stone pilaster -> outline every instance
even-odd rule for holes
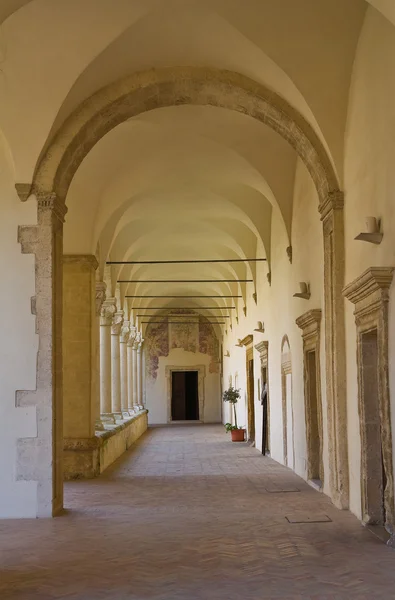
[[[124,321],[121,331],[120,338],[120,368],[121,390],[121,410],[123,418],[125,419],[129,418],[128,405],[128,380],[127,343],[129,338],[130,332],[129,321]]]
[[[134,326],[130,326],[130,333],[129,338],[127,344],[127,362],[128,384],[128,411],[130,415],[134,415],[133,394],[133,384],[134,380],[133,373],[133,348],[136,336],[136,329]]]
[[[63,260],[63,394],[64,438],[89,438],[93,436],[95,431],[96,387],[95,371],[96,365],[96,348],[97,344],[95,294],[95,273],[98,263],[94,255],[64,255]]]
[[[96,282],[95,297],[96,323],[96,367],[95,372],[96,388],[95,411],[95,431],[104,431],[104,425],[101,418],[100,395],[100,318],[102,306],[105,298],[106,286],[105,282],[99,281],[101,282]]]
[[[335,191],[328,195],[320,204],[319,209],[323,226],[324,248],[324,276],[325,332],[326,376],[327,420],[329,460],[329,482],[332,500],[337,507],[344,509],[348,508],[349,502],[349,480],[347,434],[346,380],[345,349],[345,324],[343,291],[345,262],[344,235],[343,192]]]
[[[104,301],[102,306],[100,320],[100,395],[101,417],[104,422],[115,424],[115,419],[112,411],[111,398],[111,327],[116,309],[114,298],[109,298]]]
[[[21,244],[22,253],[35,255],[35,275],[36,299],[32,304],[36,319],[36,327],[38,335],[37,372],[36,390],[17,392],[16,402],[18,407],[32,407],[36,408],[37,426],[37,437],[22,438],[18,441],[17,454],[16,479],[37,482],[37,517],[48,517],[59,513],[63,507],[63,456],[62,347],[63,223],[67,209],[54,193],[44,195],[37,196],[37,226],[19,226],[18,231],[18,240]]]
[[[121,386],[120,363],[120,337],[123,320],[123,311],[115,313],[113,322],[111,328],[111,394],[112,412],[116,420],[122,419],[121,404]]]

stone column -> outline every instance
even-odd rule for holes
[[[138,412],[138,398],[137,394],[138,386],[138,382],[137,359],[137,351],[139,344],[137,336],[132,347],[132,396],[133,408],[134,412]]]
[[[335,191],[328,194],[325,200],[320,203],[319,209],[323,226],[324,248],[324,283],[325,329],[326,376],[327,420],[329,461],[329,481],[332,500],[337,507],[343,509],[349,508],[349,486],[347,422],[346,387],[345,341],[345,330],[344,299],[342,294],[344,283],[344,264],[345,260],[344,239],[343,192]]]
[[[128,372],[127,349],[127,343],[130,334],[129,321],[124,321],[121,331],[120,338],[120,368],[121,390],[121,410],[123,418],[126,419],[130,416],[128,410]]]
[[[103,421],[111,424],[115,424],[115,419],[112,413],[111,396],[111,327],[114,315],[116,311],[115,299],[111,298],[104,301],[102,307],[100,321],[100,394],[101,416]]]
[[[114,416],[115,420],[122,420],[121,403],[121,389],[120,366],[120,336],[123,319],[123,313],[118,312],[115,313],[113,322],[111,328],[111,399],[112,413]]]
[[[95,408],[95,430],[100,431],[104,430],[104,425],[101,418],[100,395],[100,318],[102,306],[105,298],[106,284],[103,282],[96,282],[96,293],[95,297],[96,305],[96,322],[95,326],[96,334],[96,357],[95,380],[96,384],[95,389],[96,389]]]
[[[133,347],[136,335],[136,328],[131,325],[129,338],[127,344],[127,360],[128,382],[128,411],[130,415],[134,415],[133,398]]]
[[[64,438],[91,438],[95,434],[96,403],[95,375],[96,363],[96,333],[95,278],[95,273],[98,263],[94,255],[64,255],[63,260],[63,393]]]
[[[140,333],[140,341],[138,345],[137,352],[137,403],[139,410],[143,410],[143,400],[142,377],[142,347],[143,341]]]

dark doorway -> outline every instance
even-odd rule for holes
[[[261,393],[262,415],[262,446],[261,451],[263,455],[269,454],[269,440],[268,403],[268,390],[267,371],[267,367],[261,367],[261,375],[262,389]]]
[[[247,388],[248,410],[248,442],[255,442],[255,417],[254,394],[254,370],[253,355],[252,350],[247,352]]]
[[[198,371],[172,371],[172,389],[171,412],[173,421],[194,420],[199,420],[198,386]]]
[[[377,329],[361,335],[362,363],[362,395],[363,409],[362,430],[363,450],[362,471],[364,479],[363,484],[364,495],[363,500],[363,519],[366,524],[384,526],[386,521],[384,492],[386,485],[386,473],[383,462],[382,447],[382,436],[379,403],[378,358],[378,348]]]
[[[309,462],[308,475],[309,479],[318,482],[322,488],[323,477],[322,458],[322,448],[319,397],[317,375],[317,360],[315,351],[309,351],[306,355],[306,365],[307,387],[309,413],[308,415],[309,421],[308,450],[308,464]]]

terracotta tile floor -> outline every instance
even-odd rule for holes
[[[135,600],[234,600],[290,599],[307,600],[395,599],[395,551],[388,548],[362,527],[350,513],[337,511],[325,496],[316,492],[291,472],[243,444],[232,444],[219,426],[189,426],[152,429],[100,479],[66,484],[65,492],[67,515],[51,520],[0,521],[0,599]],[[327,515],[332,522],[293,524],[285,516],[318,519]]]

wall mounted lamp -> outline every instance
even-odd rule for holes
[[[265,329],[264,328],[264,323],[260,321],[257,322],[257,326],[254,330],[254,331],[262,333],[264,333]]]
[[[300,282],[299,285],[300,289],[300,293],[296,293],[292,296],[295,297],[304,299],[308,299],[311,297],[310,288],[309,284],[305,282]]]
[[[380,232],[380,227],[381,223],[380,220],[375,217],[370,216],[365,218],[366,228],[366,232],[362,232],[353,239],[357,240],[372,243],[378,245],[380,244],[383,238],[383,233]]]

